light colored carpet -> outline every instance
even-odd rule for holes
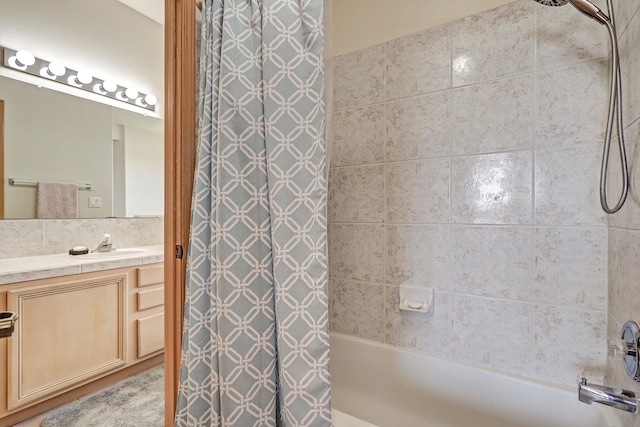
[[[63,407],[54,412],[42,421],[41,427],[162,427],[164,423],[164,381],[163,364],[104,390],[90,397]]]

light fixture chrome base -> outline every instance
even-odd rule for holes
[[[638,356],[638,347],[640,340],[640,326],[634,321],[627,321],[623,326],[621,332],[622,343],[624,346],[622,353],[623,362],[625,370],[630,377],[636,381],[640,382],[640,362]]]
[[[51,63],[32,56],[32,64],[23,64],[16,60],[18,51],[4,47],[0,47],[3,51],[3,65],[8,68],[79,89],[142,108],[154,112],[156,96],[150,95],[148,96],[154,99],[153,104],[146,102],[148,94],[139,93],[138,91],[133,91],[135,96],[127,97],[131,89],[114,84],[112,86],[104,80],[85,74],[87,81],[82,78],[83,73],[65,67],[60,67],[65,70],[60,76],[49,71]],[[110,92],[104,88],[114,89]]]

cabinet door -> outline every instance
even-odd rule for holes
[[[124,296],[127,275],[120,274],[79,281],[54,283],[9,291],[7,295],[9,309],[18,313],[19,319],[14,333],[9,342],[10,353],[8,370],[9,388],[8,408],[13,409],[88,382],[126,363],[126,353]]]

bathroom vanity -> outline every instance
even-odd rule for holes
[[[14,311],[18,316],[13,336],[0,340],[0,425],[4,425],[3,417],[48,401],[78,388],[144,363],[160,362],[164,346],[164,275],[162,246],[153,246],[104,255],[86,256],[54,255],[0,260],[0,311]]]

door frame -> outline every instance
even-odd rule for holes
[[[165,214],[164,237],[165,283],[165,427],[172,427],[174,423],[179,375],[186,267],[186,254],[188,246],[191,197],[195,164],[196,126],[196,86],[195,82],[196,50],[195,46],[196,38],[196,2],[192,0],[165,0]],[[177,257],[179,248],[182,248],[182,258]]]
[[[5,191],[4,187],[5,183],[4,170],[4,100],[0,99],[0,219],[4,219],[5,197]]]

